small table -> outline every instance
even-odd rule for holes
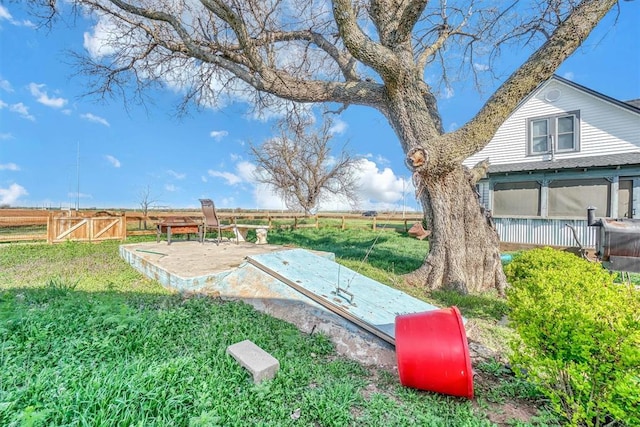
[[[168,217],[157,224],[157,242],[159,242],[162,233],[167,233],[167,244],[171,244],[171,239],[173,234],[187,234],[187,240],[190,240],[190,234],[197,234],[199,242],[202,242],[203,234],[203,225],[187,217]]]

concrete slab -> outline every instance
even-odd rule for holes
[[[252,374],[254,383],[259,383],[264,380],[273,379],[278,371],[280,366],[279,361],[270,354],[265,351],[250,340],[245,340],[238,343],[231,345],[227,349],[227,354],[231,355],[237,362]]]
[[[273,245],[257,245],[245,242],[239,244],[231,243],[222,243],[218,245],[212,242],[182,241],[176,240],[169,245],[164,241],[120,245],[120,255],[135,268],[147,276],[157,280],[165,286],[169,286],[175,289],[182,290],[200,286],[198,278],[202,277],[217,276],[234,270],[242,264],[247,256],[286,250],[286,247]]]
[[[120,255],[135,268],[150,278],[158,280],[163,286],[182,292],[196,292],[226,299],[239,300],[246,302],[258,310],[296,325],[302,332],[311,334],[321,332],[330,337],[339,353],[365,364],[394,367],[396,363],[394,346],[314,301],[295,289],[247,262],[248,256],[287,251],[293,249],[274,245],[257,245],[248,243],[215,245],[209,242],[202,244],[192,241],[176,241],[169,245],[165,242],[155,243],[128,244],[120,246]],[[318,253],[332,260],[335,255],[328,253]]]
[[[338,314],[391,344],[395,344],[395,318],[399,315],[437,310],[437,307],[371,279],[337,263],[303,249],[293,249],[265,254],[251,255],[247,257],[248,262],[282,281],[333,312]]]

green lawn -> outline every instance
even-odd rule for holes
[[[401,387],[395,373],[364,366],[338,356],[328,338],[319,334],[305,335],[286,322],[261,314],[246,304],[201,297],[184,298],[141,276],[118,257],[118,241],[95,244],[16,244],[0,246],[0,426],[280,426],[492,426],[487,414],[495,404],[504,402],[516,388],[508,385],[499,391],[479,388],[475,402]],[[378,275],[394,277],[420,262],[427,244],[392,233],[352,232],[304,230],[293,233],[270,233],[270,243],[286,242],[337,252],[342,263],[360,263]],[[282,368],[275,379],[255,386],[249,374],[224,352],[228,345],[248,338],[278,358]],[[495,316],[496,302],[479,311],[480,316]],[[360,262],[376,238],[376,245],[365,263]]]

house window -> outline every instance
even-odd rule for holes
[[[565,113],[558,115],[528,119],[528,149],[529,155],[548,154],[546,153],[577,151],[579,150],[579,111],[572,111],[574,112]]]
[[[597,207],[602,216],[609,216],[609,182],[605,179],[583,179],[581,180],[563,180],[553,181],[549,184],[548,203],[548,213],[550,217],[585,217],[587,208],[589,206]]]
[[[495,184],[493,194],[493,211],[494,215],[505,216],[509,215],[522,216],[540,216],[540,184],[537,182],[517,182],[515,183],[499,183]]]

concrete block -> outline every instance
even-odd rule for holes
[[[254,383],[258,383],[264,380],[274,378],[280,367],[278,360],[249,340],[245,340],[238,343],[231,345],[227,348],[227,354],[231,355],[237,362],[251,373],[253,377]]]

